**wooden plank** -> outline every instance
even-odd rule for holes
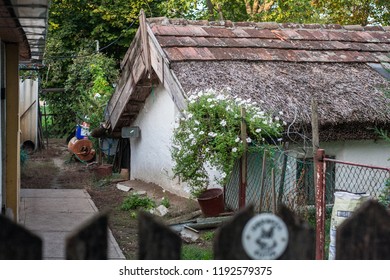
[[[146,69],[143,63],[142,57],[138,56],[134,64],[134,72],[132,72],[131,78],[128,79],[120,97],[116,103],[114,107],[110,113],[110,121],[112,129],[116,128],[118,120],[120,116],[128,102],[132,94],[136,87],[137,83],[145,73]]]
[[[165,65],[163,64],[167,64],[167,68],[169,69],[169,60],[165,54],[149,25],[147,25],[147,29],[149,41],[150,50],[151,54],[151,64],[161,83],[164,83],[164,73]]]
[[[181,249],[181,239],[179,235],[174,232],[166,226],[159,222],[154,219],[153,216],[145,212],[139,212],[139,260],[176,260],[180,259]]]
[[[151,54],[151,65],[154,71],[157,75],[159,79],[159,80],[162,84],[164,80],[164,64],[165,62],[162,56],[158,51],[156,47],[152,41],[150,37],[149,38],[149,42]]]
[[[151,72],[151,63],[150,52],[148,36],[146,18],[145,14],[143,10],[142,9],[140,14],[139,21],[140,23],[141,37],[143,54],[144,62],[146,69],[147,72],[150,76]]]
[[[241,242],[242,238],[242,233],[244,228],[246,224],[253,216],[253,208],[254,207],[250,206],[238,212],[234,218],[229,222],[220,227],[215,237],[214,246],[214,258],[218,260],[245,260],[249,259],[248,255],[245,252]]]
[[[338,228],[336,234],[336,259],[341,260],[390,260],[390,215],[383,206],[374,200],[370,200],[365,203],[349,218],[342,223]]]
[[[110,115],[111,115],[118,101],[123,94],[126,94],[125,88],[132,76],[132,71],[134,68],[134,62],[141,53],[141,44],[139,38],[141,33],[138,31],[124,59],[121,64],[121,68],[122,72],[118,82],[118,84],[114,93],[111,97],[108,103],[107,110]],[[113,125],[111,121],[111,117],[109,117],[111,125]]]
[[[15,223],[6,217],[0,214],[0,260],[42,260],[42,242],[41,238],[35,235],[19,225]]]
[[[139,29],[138,29],[135,36],[128,49],[124,57],[121,62],[120,66],[121,70],[124,66],[124,65],[132,55],[131,55],[135,45],[139,40],[141,32]]]
[[[315,257],[315,231],[307,225],[307,223],[301,220],[291,211],[286,207],[282,205],[278,211],[278,215],[285,223],[288,229],[289,235],[289,240],[288,245],[285,252],[279,259],[286,260],[313,260]]]
[[[122,73],[118,83],[117,88],[110,100],[107,109],[110,114],[114,111],[114,108],[119,99],[121,98],[122,94],[126,94],[125,89],[126,85],[128,82],[132,77],[132,72],[134,68],[134,63],[138,56],[140,55],[141,51],[141,45],[139,41],[136,41],[136,42],[131,50],[131,55],[126,61],[122,69]]]
[[[66,259],[71,260],[106,260],[108,255],[108,218],[107,214],[103,213],[104,214],[99,214],[94,217],[88,222],[74,233],[66,239]]]

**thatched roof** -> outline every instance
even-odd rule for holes
[[[289,123],[293,122],[298,126],[302,124],[311,124],[311,98],[313,97],[318,100],[319,120],[322,127],[340,126],[347,124],[367,124],[363,127],[389,126],[390,122],[389,99],[385,97],[384,92],[390,90],[390,82],[381,76],[365,64],[319,63],[260,62],[226,61],[208,62],[180,62],[172,64],[172,68],[180,81],[184,91],[190,93],[198,90],[231,88],[231,93],[245,99],[251,99],[258,102],[263,101],[262,107],[271,113],[283,111],[285,120]]]
[[[152,29],[158,41],[171,62],[171,68],[176,75],[185,93],[189,94],[197,90],[231,88],[231,93],[242,98],[258,101],[264,101],[263,107],[272,113],[281,111],[285,112],[285,120],[289,123],[293,123],[296,129],[311,122],[311,100],[313,96],[319,103],[319,120],[323,133],[323,139],[369,138],[373,127],[390,127],[390,117],[389,102],[384,93],[390,90],[390,82],[366,63],[390,62],[390,28],[329,25],[297,25],[261,23],[255,24],[237,24],[225,21],[224,26],[215,26],[207,22],[165,21],[152,21]]]
[[[245,23],[172,20],[165,18],[149,19],[144,29],[144,39],[141,32],[130,48],[122,70],[132,82],[127,85],[124,80],[108,107],[114,112],[111,124],[113,129],[130,123],[139,113],[126,108],[133,108],[145,99],[147,95],[138,96],[141,89],[145,89],[145,78],[148,71],[170,91],[178,108],[182,109],[183,100],[196,90],[231,88],[232,95],[264,102],[264,108],[270,112],[284,111],[285,120],[298,130],[311,122],[311,97],[318,99],[322,139],[328,140],[341,139],[360,139],[373,137],[372,127],[390,128],[390,117],[389,102],[385,95],[390,89],[390,81],[384,77],[389,75],[384,68],[390,65],[390,28],[377,26],[368,27],[313,24],[309,25],[266,23]],[[131,65],[141,65],[137,72]],[[134,86],[139,80],[142,86]],[[149,43],[145,45],[146,34]],[[142,61],[135,58],[142,57]],[[142,77],[136,79],[130,77]]]

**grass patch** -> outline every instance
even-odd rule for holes
[[[214,240],[215,235],[215,231],[208,231],[204,233],[203,232],[202,239],[206,241],[210,241]]]
[[[181,259],[184,260],[212,260],[213,258],[213,253],[211,248],[204,248],[194,245],[183,245],[182,250],[182,254]]]
[[[48,181],[48,178],[53,178],[59,174],[59,168],[55,165],[53,161],[28,161],[21,169],[21,178],[22,188],[49,188],[51,181]]]

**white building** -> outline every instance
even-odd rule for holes
[[[218,25],[202,21],[171,20],[164,18],[144,20],[141,16],[141,26],[122,63],[122,74],[117,88],[108,105],[107,123],[113,136],[119,136],[122,127],[134,126],[140,129],[139,137],[131,139],[131,178],[154,183],[182,195],[189,195],[184,183],[172,179],[172,161],[170,155],[170,140],[175,119],[186,106],[186,100],[190,92],[208,89],[222,90],[229,87],[232,93],[242,98],[262,102],[265,109],[270,113],[282,111],[287,122],[285,140],[300,145],[311,135],[310,128],[312,96],[318,101],[321,145],[327,153],[337,159],[384,166],[389,166],[390,150],[386,142],[380,141],[373,128],[390,129],[389,102],[384,93],[390,89],[389,75],[385,69],[390,61],[390,30],[380,27],[360,27],[325,25],[289,25],[272,23],[249,23],[244,26],[227,21]]]

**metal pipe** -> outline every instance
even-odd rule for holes
[[[323,160],[326,162],[331,162],[341,164],[349,165],[359,167],[369,168],[374,169],[384,170],[390,172],[390,168],[383,167],[371,165],[368,165],[356,163],[346,161],[342,161],[329,158],[324,158]]]
[[[324,159],[325,155],[325,151],[322,149],[317,149],[316,155],[314,159],[316,167],[316,173],[317,171],[316,178],[315,192],[316,218],[316,260],[323,260],[325,255],[325,218],[326,213],[325,194],[325,178],[324,174],[325,168],[325,163]]]

